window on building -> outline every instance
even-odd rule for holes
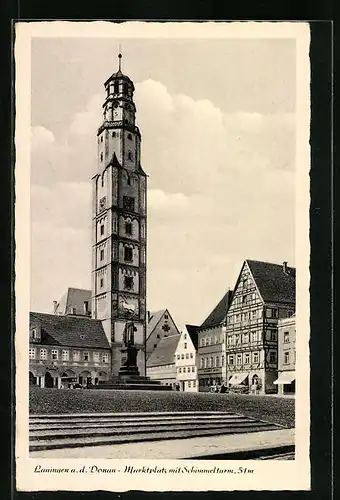
[[[168,319],[168,314],[164,314],[164,319]]]
[[[47,358],[47,350],[45,349],[40,349],[40,359],[42,360],[46,360]]]
[[[235,335],[235,343],[236,345],[240,344],[241,340],[241,338],[240,334],[236,334],[238,335]]]
[[[212,339],[210,336],[208,339],[209,345],[213,344],[212,343]]]
[[[251,312],[251,318],[254,319],[257,317],[257,312],[258,311],[254,310],[252,311]]]
[[[237,365],[243,364],[242,363],[242,356],[243,355],[239,354],[237,356]]]
[[[103,159],[103,153],[101,153],[100,156],[100,160],[102,163]]]
[[[184,334],[183,338],[184,338],[185,341],[187,337],[187,334]]]
[[[124,260],[128,262],[131,262],[133,259],[133,249],[130,247],[124,247]]]
[[[221,366],[224,366],[224,358],[225,360],[224,355],[222,355],[221,360]]]
[[[234,355],[229,355],[228,360],[228,364],[230,365],[234,365]]]
[[[245,356],[245,364],[249,364],[250,362],[250,357],[249,353],[246,353]]]
[[[181,359],[184,359],[184,354],[181,354]]]
[[[100,278],[100,288],[103,288],[104,284],[104,282],[103,278]]]
[[[69,359],[69,351],[67,350],[62,350],[62,361],[68,361]]]
[[[101,224],[100,227],[100,235],[104,235],[104,224]]]
[[[130,132],[127,136],[129,140],[132,140],[132,135]]]
[[[83,360],[85,361],[89,361],[89,352],[84,351],[83,354]]]
[[[256,342],[257,340],[257,332],[252,332],[251,334],[251,338],[252,342]]]
[[[239,322],[240,320],[240,314],[236,314],[235,317],[235,322]]]
[[[129,290],[133,289],[134,283],[134,281],[132,276],[124,276],[124,287]],[[156,337],[159,338],[159,336]]]
[[[187,343],[184,343],[184,349],[188,348],[187,347]]]
[[[210,367],[213,367],[213,357],[210,357]]]
[[[108,363],[109,361],[109,354],[107,353],[103,353],[102,356],[102,362],[104,363]]]
[[[196,387],[196,381],[194,379],[193,383],[193,387]]]
[[[195,372],[195,366],[192,366],[192,372]]]
[[[276,351],[270,351],[269,354],[269,362],[272,363],[276,363],[277,361],[277,355]]]
[[[99,354],[98,352],[94,352],[93,355],[93,361],[95,362],[99,362]]]
[[[182,368],[180,366],[178,369],[179,374],[180,373],[182,372]]]
[[[180,355],[178,353],[177,357],[178,361],[180,359]]]
[[[189,379],[188,384],[189,389],[191,386],[191,382]]]
[[[191,351],[190,355],[190,358],[193,358],[193,353]]]
[[[259,361],[259,354],[258,352],[254,352],[253,355],[253,361],[254,363],[258,363]]]
[[[132,223],[130,222],[126,222],[125,225],[125,233],[128,235],[132,235]]]
[[[215,344],[218,344],[219,342],[219,340],[217,336],[215,336]]]
[[[289,332],[284,332],[284,336],[283,334],[284,340],[283,338],[284,343],[289,343],[290,339],[289,338]]]
[[[51,359],[54,360],[58,360],[58,350],[54,349],[52,349],[51,354]]]
[[[153,348],[154,346],[154,350],[157,346],[157,344],[154,344]]]
[[[249,341],[249,335],[250,334],[247,333],[243,334],[243,339],[242,337],[243,343],[248,343]]]
[[[102,248],[100,251],[100,261],[103,261],[104,259],[104,251]]]
[[[75,361],[79,361],[80,357],[80,352],[78,351],[73,351],[73,360]]]
[[[158,333],[157,335],[157,339],[160,339],[160,335]]]
[[[189,359],[189,353],[186,353],[186,359]]]
[[[35,359],[35,348],[29,348],[29,359]]]
[[[207,368],[208,366],[208,359],[206,358],[204,358],[204,368]]]
[[[218,367],[219,365],[219,356],[216,356],[215,361],[215,366]]]
[[[200,358],[200,368],[203,368],[204,366],[204,359],[202,358]]]
[[[183,367],[183,372],[186,372],[186,367]]]
[[[285,351],[284,354],[284,364],[289,364],[290,360],[290,355],[289,351]]]
[[[111,135],[112,137],[116,137],[116,133],[114,130]]]

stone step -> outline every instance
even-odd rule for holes
[[[146,433],[132,433],[113,435],[112,434],[103,436],[92,436],[82,437],[76,436],[64,438],[60,437],[53,439],[48,439],[30,440],[29,449],[31,451],[68,448],[76,448],[88,446],[92,446],[109,445],[148,441],[163,441],[177,439],[182,439],[196,437],[223,435],[264,431],[270,431],[278,429],[274,425],[254,422],[253,424],[247,427],[235,426],[229,425],[224,428],[195,428],[188,428],[184,430],[179,430],[175,431],[171,430],[159,432],[150,432],[150,428]]]
[[[37,428],[42,426],[56,428],[63,426],[63,428],[82,426],[91,426],[126,423],[128,424],[151,423],[163,423],[166,425],[173,422],[188,421],[193,421],[192,417],[183,416],[175,415],[177,416],[143,417],[130,417],[126,418],[116,417],[106,417],[102,419],[92,419],[90,420],[85,418],[79,419],[74,418],[66,419],[30,419],[30,428]],[[208,416],[200,415],[193,418],[197,422],[212,421],[217,423],[221,421],[230,421],[236,418],[248,419],[248,417],[232,414],[225,415],[218,415]]]
[[[76,421],[72,422],[48,422],[42,421],[38,423],[30,423],[30,430],[60,429],[64,430],[69,429],[77,429],[103,427],[107,428],[120,426],[121,427],[134,427],[142,425],[148,425],[166,427],[179,424],[186,424],[191,425],[193,421],[179,417],[173,418],[169,418],[160,420],[153,419],[119,420],[110,420],[91,422],[82,421],[80,422]],[[204,424],[209,424],[213,423],[216,425],[227,423],[240,422],[247,422],[250,420],[246,417],[228,416],[229,417],[217,418],[210,418],[202,417],[195,419],[195,423]]]
[[[176,424],[169,426],[163,426],[155,424],[151,426],[124,426],[120,425],[113,428],[109,427],[86,428],[81,430],[67,429],[51,429],[30,431],[30,441],[41,438],[53,440],[57,438],[62,439],[66,439],[69,437],[84,437],[98,435],[109,435],[140,434],[157,432],[158,431],[164,434],[184,431],[193,429],[197,430],[212,430],[216,429],[216,423],[204,423],[186,422],[183,424]],[[236,420],[230,423],[220,423],[218,426],[218,430],[234,428],[247,430],[255,425],[257,427],[268,427],[267,423],[256,421],[247,421],[239,422]]]
[[[104,413],[69,413],[47,414],[31,414],[29,417],[30,420],[51,419],[67,419],[71,418],[79,419],[83,418],[90,419],[100,419],[109,417],[116,418],[143,417],[155,417],[157,418],[171,416],[188,416],[192,417],[199,416],[213,416],[234,415],[238,415],[237,413],[225,411],[179,411],[157,412],[146,412],[128,412],[114,413],[110,412]]]

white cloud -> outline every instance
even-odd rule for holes
[[[55,138],[52,132],[46,128],[42,126],[36,126],[31,128],[31,143],[32,149],[42,149],[46,147],[47,147],[55,142]]]

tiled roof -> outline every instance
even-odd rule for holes
[[[230,290],[228,290],[221,300],[200,326],[200,329],[212,328],[213,327],[222,324],[225,320],[228,309],[231,302],[232,294],[233,292]]]
[[[150,355],[147,361],[147,366],[155,366],[166,365],[171,364],[175,362],[174,356],[180,336],[179,334],[175,334],[161,339],[159,343],[155,349]]]
[[[295,303],[295,280],[296,272],[295,268],[287,267],[285,273],[283,265],[251,260],[246,260],[264,302]]]
[[[109,344],[103,329],[101,321],[85,317],[68,316],[31,312],[30,313],[30,327],[36,327],[40,326],[41,330],[41,344],[56,345],[71,347],[109,348]]]
[[[164,309],[163,309],[158,311],[150,313],[150,318],[148,322],[147,329],[147,338],[148,338],[160,320],[165,312],[168,310]]]
[[[187,331],[192,341],[195,348],[196,350],[198,346],[198,334],[197,332],[199,327],[195,325],[185,325]]]
[[[91,311],[91,292],[90,290],[75,288],[68,288],[67,292],[62,296],[58,304],[56,312],[62,314],[67,314],[72,313],[72,308],[75,308],[75,314],[84,315],[84,302],[87,301],[88,305],[89,311]]]

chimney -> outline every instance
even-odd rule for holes
[[[84,315],[88,316],[87,315],[89,314],[89,310],[88,307],[89,303],[88,301],[84,301]]]
[[[283,263],[283,270],[284,274],[289,274],[288,271],[288,263],[289,262],[285,261]]]
[[[58,303],[55,299],[53,302],[53,314],[56,314],[57,313],[57,309]]]

